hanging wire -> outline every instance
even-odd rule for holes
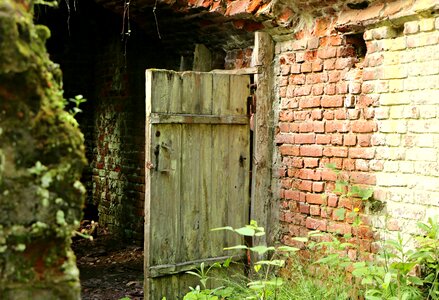
[[[159,28],[158,21],[156,13],[157,5],[157,0],[155,0],[155,4],[153,8],[153,13],[155,20],[156,27],[157,29],[157,33],[160,40],[162,38],[160,32]]]
[[[130,10],[129,12],[130,6],[130,2],[129,0],[125,0],[124,5],[123,16],[122,33],[121,31],[122,39],[123,40],[124,40],[128,37],[129,37],[131,33],[130,20]]]
[[[127,44],[129,37],[131,33],[130,16],[130,0],[125,0],[124,5],[123,15],[122,32],[121,31],[122,40],[124,43],[124,48],[125,66],[126,64]]]
[[[70,25],[71,10],[70,5],[70,0],[66,0],[65,2],[67,7],[68,12],[67,23],[67,27],[69,36],[71,36]]]

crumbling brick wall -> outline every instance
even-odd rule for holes
[[[144,71],[150,67],[175,69],[179,66],[180,56],[162,48],[156,33],[151,37],[134,23],[130,25],[132,32],[122,40],[120,35],[121,25],[121,17],[104,9],[94,2],[79,3],[76,11],[71,11],[68,25],[59,15],[68,14],[67,7],[61,3],[61,8],[39,16],[39,21],[45,23],[53,29],[54,34],[49,43],[49,50],[54,60],[60,64],[65,75],[64,86],[65,93],[69,98],[82,93],[88,101],[81,105],[82,112],[77,115],[81,129],[85,134],[86,152],[89,164],[82,177],[87,189],[85,218],[99,218],[99,225],[113,233],[138,241],[143,240],[144,188],[144,162],[145,92]]]
[[[414,13],[434,8],[434,4],[426,3],[421,7],[408,1],[399,1],[398,5],[377,3],[361,11],[347,9],[316,19],[311,26],[295,34],[293,38],[276,44],[275,75],[277,126],[275,138],[276,149],[274,174],[279,185],[281,211],[280,218],[284,244],[295,243],[290,237],[306,235],[311,229],[353,235],[352,241],[359,244],[359,251],[351,249],[349,253],[351,258],[377,251],[375,229],[414,231],[416,221],[439,214],[438,138],[439,122],[438,108],[439,38],[438,18],[421,15]],[[385,205],[379,212],[373,212],[357,201],[347,200],[333,192],[336,175],[325,166],[330,162],[351,178],[353,184],[374,188],[374,197]],[[353,226],[352,210],[360,208],[361,226]],[[392,20],[393,27],[388,23],[379,23],[386,18]]]
[[[238,69],[243,68],[250,67],[251,63],[251,59],[253,50],[251,46],[247,48],[243,49],[236,49],[227,51],[226,54],[224,66],[224,69]]]
[[[365,70],[364,84],[368,87],[370,94],[376,97],[379,105],[375,109],[375,119],[377,123],[377,131],[372,140],[376,153],[377,168],[375,174],[378,197],[386,203],[386,216],[382,216],[374,223],[376,227],[413,233],[416,229],[416,222],[439,214],[439,60],[439,18],[429,17],[406,22],[398,28],[385,26],[365,31],[364,35],[368,45],[368,58]]]
[[[353,234],[351,212],[359,205],[332,193],[337,175],[325,166],[330,163],[341,169],[348,171],[354,183],[372,185],[376,183],[374,174],[370,172],[373,168],[375,151],[371,146],[371,137],[378,127],[374,118],[373,99],[361,90],[362,84],[362,58],[357,55],[353,46],[347,38],[331,29],[329,20],[317,20],[313,34],[298,36],[297,40],[278,43],[276,47],[279,91],[279,125],[275,140],[281,161],[278,173],[281,184],[282,211],[281,218],[285,232],[283,242],[290,244],[290,237],[305,235],[308,230],[317,230],[347,234]],[[361,238],[363,252],[371,252],[372,233],[366,219],[364,225],[355,234]]]
[[[94,118],[92,174],[92,202],[99,206],[99,222],[113,233],[119,233],[128,238],[143,240],[143,223],[145,191],[144,183],[145,115],[145,70],[150,67],[176,68],[179,62],[177,54],[173,59],[166,56],[163,50],[160,51],[143,38],[140,30],[130,37],[127,49],[116,32],[104,40],[95,68],[96,80],[96,87]]]

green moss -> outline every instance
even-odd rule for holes
[[[65,110],[61,87],[61,73],[58,66],[49,60],[44,44],[51,32],[44,26],[35,26],[32,21],[32,9],[31,1],[2,0],[0,4],[0,85],[0,186],[0,267],[0,299],[79,299],[79,281],[74,256],[70,248],[70,238],[73,230],[79,223],[84,192],[82,185],[78,181],[86,162],[84,154],[83,137],[76,123]]]

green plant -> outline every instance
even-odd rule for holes
[[[190,287],[190,292],[189,292],[185,295],[183,299],[186,300],[212,300],[227,299],[231,299],[230,297],[232,296],[234,292],[233,288],[229,287],[220,287],[213,289],[206,289],[208,288],[201,289],[199,285],[198,285],[194,288]]]
[[[421,274],[424,284],[424,292],[427,296],[428,299],[439,300],[439,222],[437,218],[429,218],[427,223],[422,222],[418,222],[418,227],[426,234],[415,237],[418,243],[417,251],[413,254],[413,258],[418,260],[421,267]]]
[[[233,282],[229,281],[222,281],[228,285],[212,290],[206,288],[207,282],[211,277],[207,275],[213,267],[218,267],[217,263],[206,269],[203,263],[195,272],[189,271],[188,273],[199,278],[204,290],[199,287],[194,288],[185,296],[184,300],[193,299],[218,299],[216,297],[222,297],[219,299],[267,299],[276,298],[279,291],[279,287],[283,285],[284,279],[277,275],[277,270],[285,264],[286,257],[291,253],[299,250],[298,248],[287,246],[281,246],[276,248],[272,246],[261,245],[250,247],[246,245],[235,245],[233,246],[224,248],[224,250],[247,250],[261,256],[266,256],[270,258],[256,261],[252,265],[254,272],[252,278],[246,280],[241,276]],[[249,225],[236,229],[230,226],[212,229],[212,231],[223,230],[231,231],[242,236],[248,236],[252,237],[265,235],[264,228],[257,225],[257,222],[252,220]],[[201,297],[201,295],[207,297],[213,298],[189,298],[192,297]],[[300,241],[304,241],[304,238],[294,238]],[[231,260],[229,260],[225,266],[228,267]]]
[[[208,280],[211,279],[210,275],[210,271],[214,268],[228,267],[229,266],[232,259],[233,258],[229,258],[222,264],[218,262],[214,263],[206,268],[205,263],[203,262],[201,263],[199,268],[198,269],[197,267],[195,271],[188,271],[185,273],[198,277],[201,284],[202,284],[203,288],[206,288]]]
[[[357,207],[363,204],[368,207],[371,211],[380,211],[383,207],[383,203],[378,200],[373,198],[373,194],[374,192],[372,188],[363,187],[359,185],[354,184],[351,178],[340,170],[336,168],[335,164],[326,164],[326,167],[332,170],[336,175],[335,187],[334,188],[333,193],[340,195],[341,198],[352,198],[361,199],[362,203],[358,203]],[[352,207],[353,210],[356,207]]]
[[[61,105],[61,109],[66,109],[69,103],[75,104],[72,108],[68,110],[64,113],[60,115],[60,119],[65,122],[70,124],[74,127],[78,127],[78,123],[75,118],[76,115],[82,111],[79,107],[82,103],[86,102],[86,100],[82,95],[78,95],[73,98],[68,99],[70,100],[62,99],[64,100]]]
[[[427,223],[418,223],[419,228],[425,233],[408,240],[403,239],[401,235],[394,239],[389,239],[384,242],[380,255],[371,261],[353,262],[347,255],[348,250],[358,247],[350,242],[351,236],[347,235],[340,237],[317,231],[310,232],[308,237],[297,237],[293,239],[304,245],[305,250],[304,254],[294,255],[300,248],[285,246],[275,247],[262,245],[251,247],[244,245],[238,245],[224,248],[228,250],[243,249],[266,257],[268,259],[258,260],[252,264],[254,272],[251,279],[239,274],[225,279],[214,277],[224,285],[215,289],[208,289],[206,282],[211,279],[210,270],[219,266],[215,264],[208,268],[203,265],[194,272],[188,273],[198,277],[203,285],[192,288],[184,300],[201,299],[227,299],[231,300],[246,299],[256,299],[261,300],[270,299],[283,300],[298,299],[309,300],[326,299],[331,300],[364,299],[375,300],[390,299],[394,300],[439,299],[439,243],[438,239],[439,227],[437,220],[429,219]],[[216,230],[228,230],[244,236],[260,236],[265,234],[264,229],[258,226],[253,220],[250,225],[235,229],[229,226],[215,229]],[[417,247],[410,249],[407,245],[413,241],[417,241]],[[351,279],[348,269],[353,270]],[[417,274],[414,270],[421,270]]]
[[[379,257],[375,260],[371,262],[359,262],[354,264],[354,269],[352,273],[355,277],[361,279],[361,283],[366,289],[365,295],[366,299],[376,300],[383,299],[435,299],[439,299],[439,283],[438,279],[439,269],[439,259],[438,222],[430,218],[427,223],[418,222],[418,226],[425,231],[425,235],[407,239],[404,239],[400,233],[396,239],[389,239],[385,241]],[[417,248],[413,249],[407,246],[414,239],[418,241]],[[421,273],[416,272],[418,265],[421,269]]]
[[[73,98],[69,98],[68,101],[64,100],[64,107],[65,105],[66,107],[69,102],[73,104],[75,105],[68,111],[74,118],[78,113],[82,112],[82,111],[79,107],[81,104],[87,101],[82,95],[77,95]]]
[[[341,237],[331,234],[318,231],[313,231],[308,234],[309,239],[306,244],[306,248],[309,254],[308,262],[303,263],[306,274],[305,280],[313,284],[315,290],[315,286],[319,285],[319,294],[321,298],[332,299],[356,299],[361,293],[358,286],[352,284],[349,279],[347,269],[351,266],[352,262],[348,255],[348,250],[357,248],[357,246],[349,242],[351,235],[345,235]]]
[[[285,265],[286,258],[291,254],[299,250],[299,248],[287,246],[282,246],[276,247],[264,245],[259,245],[251,247],[244,245],[235,245],[235,246],[224,248],[224,250],[244,249],[254,253],[260,256],[265,256],[267,259],[258,260],[253,263],[253,268],[254,272],[253,277],[247,284],[248,289],[254,292],[254,295],[248,297],[245,299],[267,299],[272,296],[276,298],[279,291],[279,287],[283,285],[284,281],[283,278],[277,275],[277,270]],[[243,236],[248,236],[252,237],[265,235],[265,231],[263,227],[259,227],[256,221],[252,220],[249,225],[236,229],[228,227],[217,228],[213,230],[228,230]],[[296,237],[292,239],[303,242],[307,239]]]

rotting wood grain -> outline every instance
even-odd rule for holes
[[[270,220],[275,220],[272,216],[276,211],[275,205],[272,201],[272,195],[271,186],[272,174],[271,170],[273,145],[272,146],[273,136],[272,87],[273,78],[272,64],[274,53],[274,43],[270,35],[264,32],[256,32],[255,39],[255,46],[252,58],[252,67],[259,67],[259,73],[255,75],[256,91],[256,112],[254,118],[255,127],[254,132],[253,152],[251,210],[251,219],[255,220],[262,226],[266,228],[267,234],[259,238],[255,244],[263,244],[272,242],[266,238],[275,235],[271,232],[275,229]]]
[[[247,99],[249,92],[250,76],[193,72],[182,73],[160,70],[149,70],[146,76],[146,138],[147,144],[145,149],[146,157],[145,242],[145,299],[160,299],[165,296],[172,300],[183,292],[194,279],[179,273],[195,266],[194,262],[209,260],[214,261],[224,256],[223,247],[242,243],[241,237],[225,232],[209,232],[214,227],[230,225],[238,227],[248,223],[249,197],[249,125],[247,113]]]

